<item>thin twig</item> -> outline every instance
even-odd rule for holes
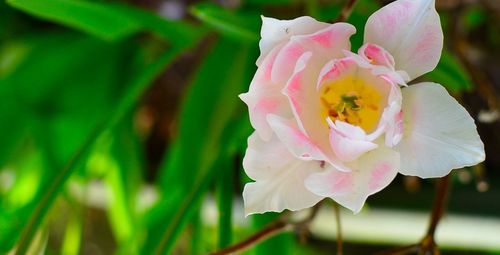
[[[343,7],[339,15],[335,21],[336,22],[343,22],[347,20],[347,19],[350,15],[351,14],[355,4],[358,1],[356,0],[347,0],[346,4]]]
[[[274,222],[273,222],[263,229],[246,239],[241,242],[223,249],[216,252],[210,254],[213,255],[217,255],[230,254],[238,251],[240,252],[245,250],[253,246],[258,243],[271,237],[286,230],[290,227],[289,223],[285,222],[281,218]]]
[[[429,226],[426,234],[422,240],[417,244],[400,247],[377,253],[374,255],[399,255],[406,254],[412,252],[416,252],[420,255],[439,255],[440,253],[437,245],[435,242],[435,233],[438,225],[445,211],[447,203],[449,191],[450,181],[450,174],[444,177],[439,179],[436,188],[436,193],[432,211],[431,214]]]
[[[449,193],[450,175],[448,175],[439,179],[437,185],[436,190],[436,194],[432,211],[429,225],[426,236],[422,240],[419,245],[418,254],[426,255],[428,254],[437,255],[441,254],[435,241],[435,234],[438,224],[444,213],[446,208]]]
[[[341,224],[340,211],[338,203],[334,203],[334,207],[336,222],[337,241],[337,255],[342,255],[343,253],[343,244],[342,231]]]
[[[231,246],[225,248],[215,252],[209,254],[211,255],[222,255],[229,254],[237,252],[241,252],[250,248],[263,241],[268,239],[277,234],[287,231],[296,230],[300,232],[307,228],[316,216],[320,207],[322,203],[318,203],[317,205],[313,207],[311,212],[308,217],[300,221],[296,222],[290,221],[288,217],[281,217],[256,233],[244,240]]]
[[[392,248],[392,249],[376,253],[373,255],[400,255],[407,254],[411,252],[415,253],[416,252],[417,252],[419,248],[419,244],[413,244],[407,246]]]
[[[447,202],[450,179],[449,175],[439,179],[437,185],[435,198],[429,226],[427,233],[427,237],[434,237],[437,226],[445,210]]]

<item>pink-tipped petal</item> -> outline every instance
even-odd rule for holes
[[[329,143],[329,128],[324,119],[322,119],[319,113],[321,108],[318,91],[316,90],[315,81],[321,71],[308,63],[314,60],[309,52],[305,52],[300,58],[292,76],[289,80],[283,92],[288,98],[298,126],[320,150],[324,156],[324,160],[345,171],[351,171],[343,165],[333,152]]]
[[[435,0],[397,0],[382,8],[369,17],[365,29],[365,34],[364,39],[365,43],[372,43],[380,46],[389,52],[394,57],[396,70],[402,70],[406,71],[411,79],[416,78],[434,69],[438,63],[443,45],[443,34],[438,13],[435,8]]]
[[[306,161],[300,160],[293,156],[275,135],[268,143],[264,141],[255,133],[248,138],[248,147],[243,162],[243,166],[248,176],[256,181],[245,185],[243,193],[246,214],[263,213],[269,211],[280,212],[286,209],[294,211],[310,207],[320,201],[322,197],[316,195],[305,188],[304,181],[310,174],[321,171],[323,166],[319,161]]]
[[[302,54],[307,51],[314,52],[314,65],[322,66],[329,60],[343,56],[343,50],[350,50],[350,43],[349,39],[351,35],[355,33],[355,29],[352,25],[345,23],[335,23],[313,34],[301,35],[291,37],[290,40],[283,48],[276,58],[276,68],[273,68],[271,78],[274,82],[286,82],[293,73],[294,69],[294,65],[290,65],[290,63],[295,63]]]
[[[388,107],[385,108],[381,120],[381,125],[385,126],[385,145],[389,147],[393,147],[401,141],[403,133],[404,127],[402,105],[402,97],[401,90],[399,86],[394,85],[391,90]]]
[[[360,211],[366,201],[367,197],[381,190],[391,183],[397,174],[400,162],[400,158],[398,153],[384,146],[382,146],[372,151],[368,152],[350,165],[353,171],[349,173],[341,172],[334,169],[327,171],[312,174],[306,179],[305,184],[308,189],[319,196],[329,197],[345,207],[356,213]]]
[[[276,84],[271,81],[271,72],[277,55],[283,45],[279,45],[269,53],[258,68],[249,88],[248,92],[240,95],[240,99],[247,104],[249,111],[250,121],[252,125],[256,130],[263,140],[269,140],[272,135],[272,131],[267,122],[266,116],[269,114],[275,114],[286,117],[293,116],[287,99],[281,92],[284,84]]]
[[[341,132],[334,127],[330,129],[330,133],[329,138],[332,149],[336,155],[341,161],[346,162],[350,162],[358,158],[365,153],[372,150],[377,148],[378,145],[370,141],[364,140],[365,138],[361,139],[355,138],[345,134]],[[339,121],[336,122],[339,123]]]
[[[356,62],[359,66],[365,68],[369,68],[372,70],[372,74],[378,76],[383,76],[392,83],[401,85],[406,87],[406,83],[411,80],[408,75],[405,71],[400,70],[396,70],[393,63],[394,61],[392,57],[388,52],[381,48],[377,46],[376,47],[381,49],[371,52],[365,52],[368,45],[374,45],[372,44],[365,44],[359,51],[360,55],[348,51],[344,51],[344,55],[349,58]],[[376,52],[380,56],[373,56]]]
[[[261,37],[259,44],[261,54],[257,61],[257,65],[260,65],[263,60],[271,50],[281,43],[286,42],[290,39],[291,36],[298,35],[310,34],[325,28],[331,24],[316,21],[315,19],[307,16],[299,17],[292,20],[282,20],[261,16],[262,20]]]
[[[292,119],[291,120],[282,118],[276,115],[270,114],[267,117],[269,124],[277,136],[284,144],[289,150],[293,154],[298,158],[308,160],[312,159],[319,160],[325,160],[324,156],[320,150],[303,132],[297,125],[296,121]]]
[[[401,153],[402,160],[401,173],[407,175],[418,176],[424,178],[442,177],[448,174],[451,170],[477,164],[485,159],[484,146],[477,132],[474,121],[465,109],[439,84],[424,82],[403,89],[403,109],[405,126],[402,141],[394,148]]]
[[[375,65],[379,65],[387,67],[393,70],[394,70],[395,62],[393,57],[391,54],[381,47],[377,45],[369,43],[367,43],[360,48],[358,52],[362,56],[372,64]]]

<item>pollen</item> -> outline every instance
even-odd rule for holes
[[[321,109],[321,114],[324,119],[329,118],[333,121],[340,120],[360,127],[368,133],[376,129],[384,107],[384,92],[369,82],[354,76],[346,76],[333,81],[325,81],[322,85],[320,93]]]

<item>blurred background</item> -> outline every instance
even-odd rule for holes
[[[246,107],[236,96],[245,92],[256,69],[261,15],[290,19],[307,14],[325,22],[335,21],[346,0],[221,0],[217,1],[143,0],[7,0],[0,3],[0,254],[160,254],[206,254],[239,241],[260,229],[279,215],[270,213],[244,218],[241,196],[243,184],[249,181],[241,166],[247,138],[252,131]],[[499,92],[500,88],[500,0],[436,0],[445,34],[445,48],[437,69],[421,78],[441,83],[458,99],[476,120],[480,135],[485,143],[487,160],[476,167],[453,171],[448,214],[441,223],[437,240],[444,254],[500,254],[500,156]],[[392,247],[415,243],[424,235],[432,205],[435,181],[399,176],[387,189],[369,198],[363,212],[355,216],[345,210],[341,212],[344,254],[369,254]],[[244,254],[334,254],[336,249],[336,222],[332,205],[327,202],[314,221],[306,238],[294,232],[280,234],[249,250]],[[359,30],[352,40],[353,52],[361,45],[364,25],[370,14],[390,1],[374,0],[358,0],[348,20]]]

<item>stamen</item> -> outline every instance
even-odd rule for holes
[[[378,106],[383,101],[381,92],[370,84],[363,80],[356,79],[348,76],[341,80],[337,80],[331,83],[324,83],[322,89],[320,99],[323,109],[321,114],[332,121],[339,120],[358,126],[364,129],[368,132],[375,128],[381,115],[381,107]]]

